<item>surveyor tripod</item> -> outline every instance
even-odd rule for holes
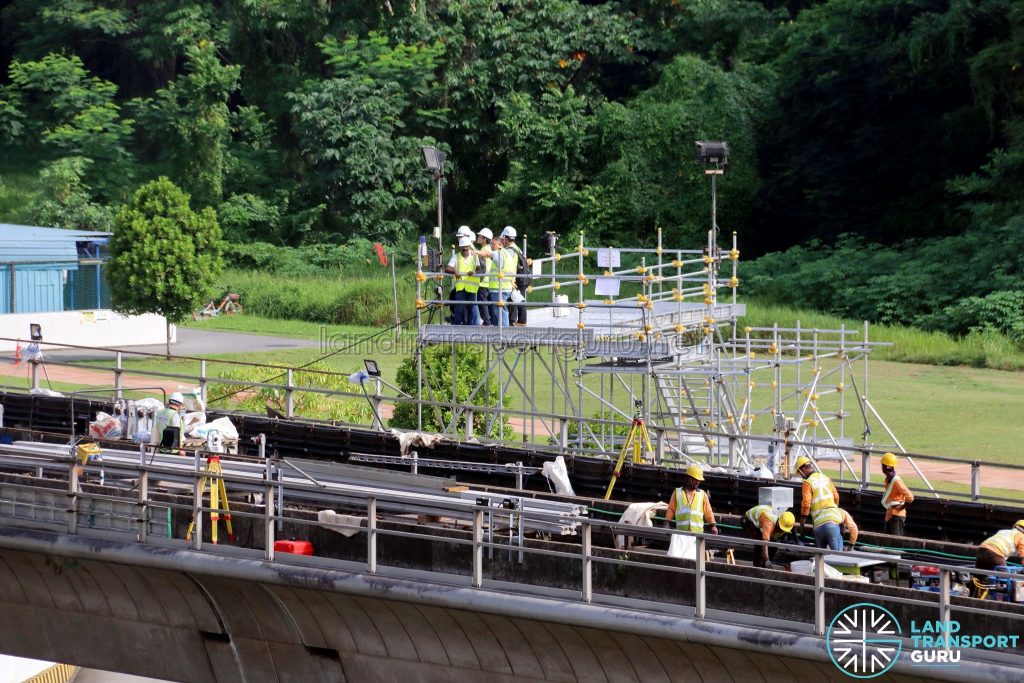
[[[612,492],[617,481],[621,476],[627,453],[632,452],[632,464],[638,464],[643,462],[642,449],[653,458],[653,449],[645,421],[642,416],[642,401],[638,400],[635,403],[635,414],[629,431],[613,470],[612,476],[604,496],[605,501],[610,499]]]
[[[202,500],[204,493],[209,492],[210,504],[211,541],[214,545],[218,543],[218,522],[223,518],[230,543],[234,543],[234,538],[229,505],[224,482],[222,476],[222,468],[219,456],[210,455],[207,460],[207,465],[198,489],[199,507],[201,508]],[[190,522],[186,536],[186,540],[190,540],[196,524],[196,518],[195,513]],[[224,509],[223,516],[218,510]],[[202,510],[197,514],[202,514]]]

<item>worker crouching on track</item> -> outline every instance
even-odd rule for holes
[[[674,522],[677,529],[697,533],[703,533],[707,524],[710,529],[710,533],[715,534],[719,533],[707,492],[699,490],[699,483],[704,481],[703,473],[699,465],[694,464],[689,466],[684,477],[683,486],[676,489],[670,497],[666,514],[666,519]]]
[[[844,548],[847,550],[854,550],[859,534],[859,528],[852,516],[844,509],[840,509],[842,516],[841,533],[845,543]]]
[[[812,517],[815,543],[818,548],[827,548],[837,551],[843,551],[843,544],[840,527],[843,520],[842,513],[838,507],[839,495],[831,480],[823,474],[814,470],[813,462],[805,456],[801,456],[796,462],[796,469],[804,479],[802,486],[801,521],[801,534],[803,534],[808,516]]]
[[[1017,521],[1012,529],[1001,530],[981,543],[976,553],[976,560],[975,567],[982,570],[1001,571],[1007,571],[1007,561],[1011,556],[1024,557],[1024,518]],[[972,595],[976,597],[983,597],[987,592],[988,577],[974,577],[972,584]]]
[[[793,513],[787,510],[778,515],[770,505],[759,505],[750,509],[744,514],[741,524],[743,529],[750,537],[764,541],[781,542],[787,542],[785,536],[791,536],[795,521]],[[765,568],[770,566],[768,545],[762,545],[760,550],[754,550],[753,563],[754,567]]]
[[[906,506],[914,501],[914,496],[895,472],[897,457],[892,453],[885,453],[881,459],[881,469],[886,478],[886,487],[881,502],[886,511],[884,533],[901,537],[905,535]]]

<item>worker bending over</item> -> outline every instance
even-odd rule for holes
[[[1012,529],[1002,530],[990,537],[979,546],[976,555],[976,568],[986,570],[1006,571],[1008,558],[1012,556],[1024,557],[1024,518],[1017,521]]]
[[[837,551],[843,551],[843,545],[840,527],[843,520],[842,514],[838,506],[839,495],[831,480],[820,472],[814,470],[813,462],[805,456],[801,456],[796,462],[796,469],[804,479],[802,486],[801,521],[801,533],[803,533],[809,515],[812,519],[815,543],[818,548],[827,548]]]
[[[849,513],[844,509],[840,509],[842,516],[841,533],[846,545],[844,546],[846,550],[854,550],[859,534],[859,527]]]
[[[884,528],[884,533],[896,536],[905,536],[906,505],[914,502],[914,496],[894,470],[898,459],[893,453],[885,453],[881,459],[881,469],[886,478],[886,487],[881,501],[882,505],[886,510]]]
[[[715,534],[719,533],[707,492],[699,490],[699,483],[704,481],[703,473],[699,465],[694,464],[689,466],[684,477],[683,486],[675,489],[668,503],[668,508],[666,512],[666,519],[674,522],[677,529],[697,533],[703,533],[706,523],[710,528],[710,533]]]
[[[788,509],[780,514],[768,505],[759,505],[750,509],[744,514],[741,524],[743,528],[752,538],[759,539],[763,541],[784,542],[783,537],[792,533],[795,522],[795,516]],[[754,550],[753,565],[757,567],[764,568],[769,566],[769,548],[765,543],[758,551]]]
[[[157,411],[154,416],[153,427],[149,443],[161,445],[167,448],[179,448],[183,442],[184,428],[181,413],[184,406],[184,398],[180,392],[172,392],[168,398],[167,407]],[[177,433],[174,437],[169,434],[165,443],[164,433],[170,428],[176,429]]]

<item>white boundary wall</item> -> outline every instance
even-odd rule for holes
[[[29,341],[29,327],[32,322],[42,326],[43,340],[48,344],[69,344],[89,346],[116,347],[164,344],[166,335],[165,317],[153,314],[126,316],[107,309],[95,310],[14,314],[0,314],[0,337],[22,338],[22,352]],[[14,351],[17,345],[16,341],[0,340],[0,351]],[[171,342],[176,342],[176,327],[171,325]]]

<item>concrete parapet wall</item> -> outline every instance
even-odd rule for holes
[[[163,316],[152,314],[126,316],[110,310],[89,310],[41,313],[9,314],[0,315],[0,337],[22,338],[22,352],[29,341],[29,326],[33,323],[41,324],[45,343],[44,352],[54,344],[67,344],[102,347],[134,346],[163,344],[166,340],[166,322]],[[18,342],[0,340],[0,352],[14,351]],[[172,326],[171,343],[175,342],[176,328]]]

